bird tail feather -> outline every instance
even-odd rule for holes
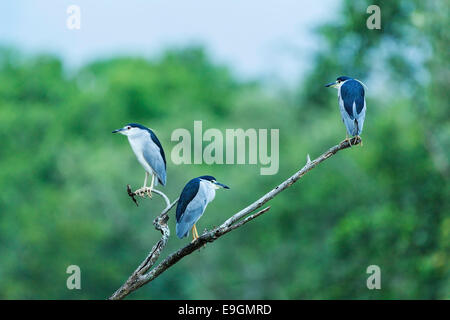
[[[182,238],[186,237],[189,233],[189,225],[181,222],[176,224],[176,233],[177,237],[181,239]]]

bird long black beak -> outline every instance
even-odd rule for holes
[[[118,129],[115,130],[111,132],[114,133],[115,133],[125,130],[122,128]]]
[[[217,182],[215,182],[215,184],[225,189],[230,189],[227,185]]]
[[[336,80],[335,82],[330,83],[324,86],[327,87],[333,87],[337,84]]]

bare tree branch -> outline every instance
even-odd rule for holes
[[[120,299],[129,294],[135,286],[141,282],[144,274],[151,268],[159,257],[162,251],[165,247],[168,241],[170,234],[170,230],[167,225],[168,217],[168,212],[174,207],[178,200],[178,198],[173,202],[171,204],[168,197],[161,191],[154,189],[151,191],[161,196],[166,203],[166,208],[154,219],[153,224],[162,234],[161,239],[155,244],[150,252],[145,259],[122,286],[109,298],[112,299]],[[134,198],[135,194],[129,191],[131,190],[129,186],[127,186],[127,192],[137,205],[137,202]],[[116,297],[122,297],[120,298],[114,298]]]
[[[340,144],[333,147],[315,159],[311,161],[309,155],[307,155],[307,163],[296,173],[266,194],[229,218],[218,227],[204,233],[195,241],[181,248],[167,257],[155,267],[151,269],[159,257],[167,242],[170,235],[170,231],[167,224],[169,211],[174,207],[178,199],[171,203],[165,194],[157,190],[152,191],[162,196],[166,202],[166,207],[154,221],[153,223],[156,229],[162,232],[162,238],[155,244],[147,257],[128,279],[109,299],[122,299],[132,292],[149,282],[150,282],[186,256],[205,245],[209,242],[213,242],[225,234],[238,228],[268,211],[271,207],[267,207],[249,216],[248,215],[261,207],[276,196],[281,192],[288,188],[320,163],[331,157],[339,151],[361,143],[361,139],[356,137],[349,140],[344,140]]]
[[[137,195],[134,191],[133,193],[129,184],[127,186],[127,192],[130,197],[136,205],[137,206],[139,206],[137,201],[136,199],[136,195]]]

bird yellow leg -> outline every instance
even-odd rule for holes
[[[152,198],[152,196],[151,192],[153,188],[154,182],[154,175],[152,175],[151,187],[147,187],[148,175],[150,174],[147,172],[145,172],[145,176],[144,183],[143,187],[135,191],[134,193],[142,197],[146,197],[144,196],[147,195],[151,198]]]
[[[142,197],[145,197],[145,191],[147,187],[146,188],[148,178],[148,174],[146,171],[145,174],[144,183],[142,188],[138,189],[133,193]]]
[[[191,231],[192,233],[193,238],[192,242],[193,242],[199,238],[197,230],[195,224],[194,224]]]
[[[145,172],[145,176],[143,188],[146,188],[148,177],[148,172]]]
[[[195,223],[194,225],[194,228],[196,235],[197,240],[199,237],[197,229]]]
[[[348,133],[346,133],[346,137],[344,141],[348,142],[350,146],[352,146],[351,141],[351,140],[348,135]]]
[[[152,173],[152,178],[150,188],[147,189],[147,193],[150,198],[152,198],[152,194],[151,191],[153,190],[154,184],[155,175],[153,174]]]
[[[193,239],[191,242],[192,243],[196,240],[196,236],[194,228],[194,225],[191,230],[192,235]]]

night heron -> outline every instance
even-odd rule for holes
[[[146,193],[150,197],[152,197],[151,191],[153,190],[154,185],[157,185],[158,181],[164,186],[166,183],[166,160],[164,151],[160,142],[152,130],[142,125],[135,123],[131,123],[121,128],[113,131],[113,133],[120,133],[128,137],[129,142],[138,160],[145,170],[145,178],[143,187],[135,191],[136,194],[144,197]],[[147,182],[149,174],[151,174],[152,178],[150,187],[147,187]],[[155,176],[158,178],[155,184]]]
[[[195,224],[202,216],[209,202],[213,200],[215,196],[215,190],[221,188],[229,189],[229,187],[216,181],[214,177],[205,175],[195,178],[189,181],[184,188],[178,201],[176,212],[176,234],[180,239],[188,235],[190,229],[192,230],[193,240],[194,241],[199,238]]]
[[[340,76],[336,81],[326,85],[326,87],[333,87],[338,89],[338,99],[342,118],[347,130],[346,141],[350,141],[348,136],[355,136],[359,139],[363,128],[366,110],[366,106],[364,85],[359,80],[344,76]]]

